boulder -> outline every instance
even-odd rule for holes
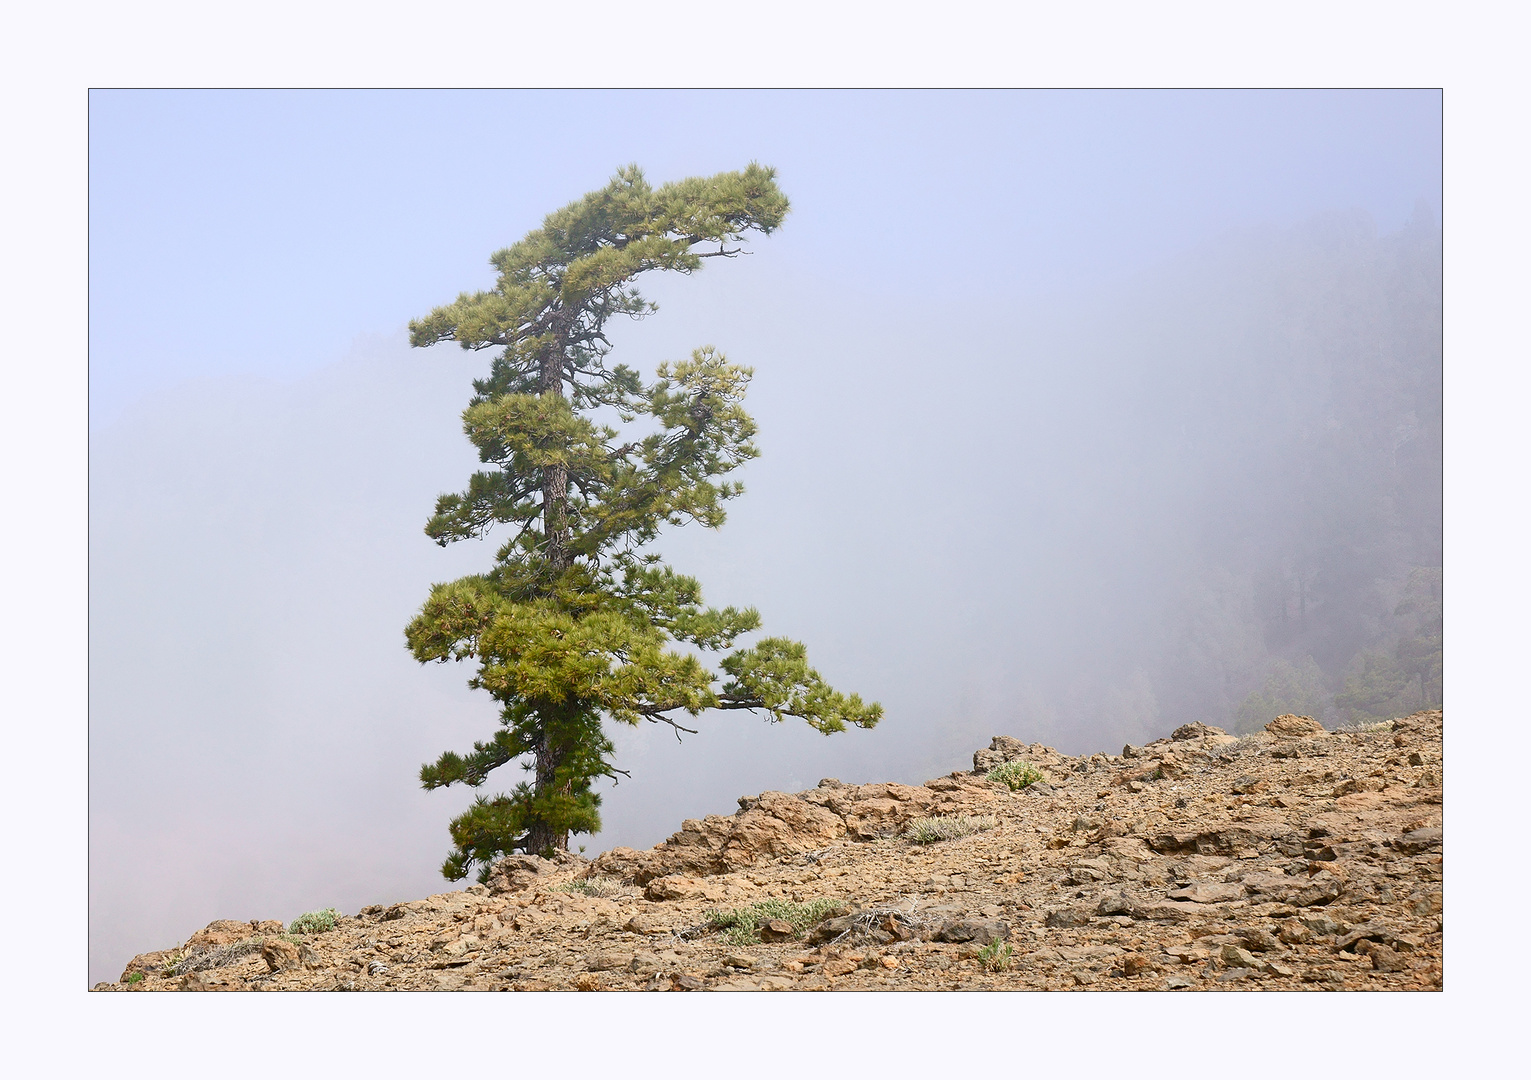
[[[1402,972],[1410,969],[1406,960],[1386,944],[1366,940],[1357,944],[1356,953],[1370,957],[1374,970],[1381,972]]]
[[[680,875],[671,875],[654,879],[645,888],[645,896],[651,901],[670,901],[691,899],[703,895],[704,887],[702,882],[696,879]]]
[[[1209,736],[1220,736],[1228,734],[1222,729],[1199,722],[1193,722],[1181,726],[1175,729],[1171,736],[1171,741],[1187,741],[1205,738]]]
[[[500,895],[521,891],[537,883],[557,869],[557,863],[534,855],[516,854],[501,859],[492,867],[488,883],[490,895]]]
[[[848,914],[823,920],[809,932],[806,941],[812,945],[825,944],[854,929],[854,918]]]
[[[1418,854],[1441,846],[1443,841],[1443,830],[1438,827],[1416,829],[1406,833],[1394,841],[1394,847],[1406,854]]]
[[[796,936],[796,931],[791,923],[781,919],[772,919],[760,927],[759,935],[762,942],[771,943],[789,940]]]
[[[972,942],[982,946],[986,946],[996,941],[1005,941],[1010,935],[1010,925],[1002,920],[979,917],[968,917],[962,919],[950,921],[942,925],[936,936],[936,940],[951,943],[963,943]]]
[[[1265,725],[1264,731],[1278,738],[1287,739],[1304,738],[1324,733],[1325,729],[1319,722],[1310,717],[1291,714],[1282,714]]]
[[[261,954],[271,972],[277,972],[295,968],[302,964],[302,956],[297,945],[279,938],[269,938],[262,944]]]
[[[1001,765],[1025,756],[1027,749],[1027,745],[1010,736],[1001,735],[993,737],[989,748],[976,751],[973,757],[973,773],[984,774]]]
[[[216,920],[187,938],[186,949],[216,947],[231,944],[255,935],[257,931],[254,924],[250,922],[227,920]],[[283,928],[280,923],[276,923],[275,933],[281,933]]]
[[[1093,913],[1089,909],[1081,907],[1072,907],[1055,910],[1046,916],[1045,925],[1050,928],[1073,928],[1089,925]]]

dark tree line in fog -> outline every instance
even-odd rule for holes
[[[1144,326],[1134,425],[1139,467],[1189,499],[1168,528],[1182,549],[1186,573],[1134,661],[1147,673],[1163,725],[1195,718],[1247,732],[1285,711],[1310,714],[1330,725],[1378,720],[1442,702],[1442,470],[1441,233],[1423,214],[1400,233],[1380,238],[1362,217],[1335,216],[1249,244],[1232,245],[1187,265],[1135,309]]]

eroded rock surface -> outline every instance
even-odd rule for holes
[[[975,773],[954,773],[922,785],[822,783],[813,790],[741,798],[738,813],[686,821],[674,836],[647,852],[618,848],[596,858],[515,856],[496,865],[489,884],[414,901],[369,906],[325,933],[286,936],[278,922],[214,922],[177,947],[136,956],[111,990],[452,989],[513,990],[1105,989],[1439,989],[1442,984],[1442,714],[1434,710],[1361,731],[1326,732],[1310,718],[1285,716],[1244,739],[1195,723],[1141,748],[1077,758],[1001,735],[974,756]],[[773,907],[746,945],[709,924],[708,912],[772,901],[778,906],[824,899],[817,924],[797,927]],[[959,813],[993,821],[993,826],[956,839],[917,845],[903,834],[916,818]],[[983,777],[993,767],[1019,759],[1035,765],[1045,780],[1016,792]]]

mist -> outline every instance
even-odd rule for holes
[[[747,487],[722,529],[674,528],[653,545],[677,570],[699,577],[710,604],[758,607],[766,634],[798,638],[829,682],[886,706],[882,724],[829,737],[744,714],[704,714],[693,737],[655,726],[611,731],[627,780],[603,786],[603,832],[574,838],[587,852],[657,843],[689,817],[732,812],[739,795],[809,787],[822,778],[916,782],[961,767],[996,733],[1075,752],[1117,751],[1195,719],[1239,732],[1291,707],[1335,724],[1440,700],[1438,685],[1406,663],[1438,633],[1441,550],[1441,235],[1437,185],[1368,204],[1329,190],[1300,208],[1242,208],[1119,255],[1098,235],[1099,259],[1010,274],[984,245],[969,275],[932,284],[887,262],[897,236],[874,243],[859,269],[815,254],[844,238],[781,161],[794,216],[750,255],[690,276],[644,280],[659,314],[615,328],[613,358],[645,371],[707,343],[756,370],[748,401],[763,455],[739,473]],[[344,910],[441,891],[448,822],[474,793],[419,790],[419,765],[492,733],[498,709],[466,686],[468,668],[414,663],[402,632],[433,584],[487,567],[497,539],[436,547],[421,531],[438,493],[459,489],[477,462],[458,419],[487,356],[407,347],[402,321],[483,282],[462,279],[306,365],[241,363],[176,375],[102,403],[91,446],[91,981],[114,978],[131,954],[175,942],[213,918],[284,918],[330,904]],[[942,207],[988,197],[943,184],[941,173],[898,230],[932,270],[931,249],[907,239],[943,227]],[[473,266],[602,178],[570,180],[512,232],[480,230]],[[112,329],[93,301],[93,340]]]

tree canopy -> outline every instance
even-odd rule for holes
[[[795,716],[825,734],[877,724],[882,707],[834,690],[809,664],[803,644],[777,636],[734,647],[762,624],[757,610],[705,607],[698,581],[672,570],[651,547],[665,525],[722,526],[726,503],[744,490],[726,476],[758,454],[755,423],[741,405],[753,370],[732,363],[710,345],[659,367],[651,383],[623,364],[608,364],[607,321],[617,314],[637,318],[657,310],[632,283],[651,269],[694,273],[706,259],[734,257],[749,233],[774,233],[789,211],[772,169],[751,163],[746,169],[652,187],[635,165],[621,169],[607,186],[547,216],[541,228],[490,257],[499,275],[492,289],[459,297],[409,325],[412,346],[454,341],[467,350],[496,350],[462,418],[485,469],[472,474],[463,493],[441,495],[424,531],[441,545],[503,529],[509,534],[486,572],[435,586],[405,633],[419,662],[472,661],[471,687],[487,691],[500,705],[500,729],[466,754],[447,752],[419,773],[426,789],[459,783],[478,788],[499,767],[519,760],[532,777],[506,794],[480,798],[450,825],[455,847],[442,872],[455,881],[478,865],[481,880],[502,854],[567,849],[569,835],[600,830],[598,778],[618,776],[603,723],[663,723],[695,733],[678,719],[715,709],[758,711],[774,722]],[[721,655],[718,674],[676,642]]]

